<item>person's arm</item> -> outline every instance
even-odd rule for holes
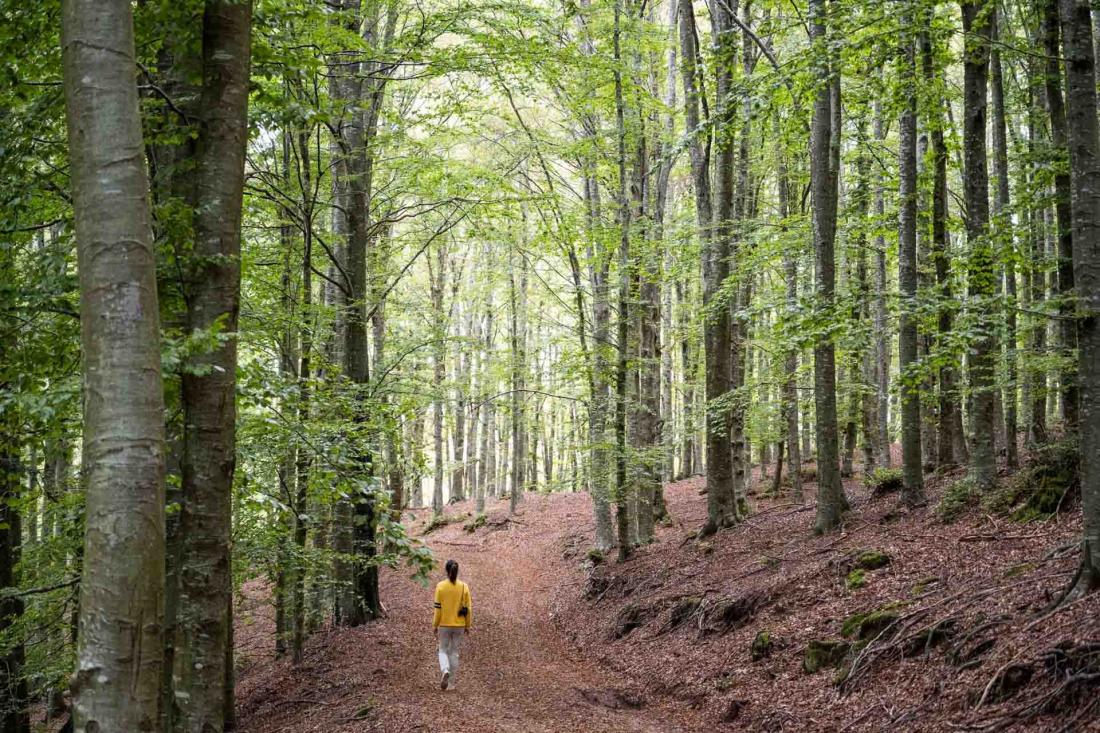
[[[440,590],[438,585],[435,590],[434,601],[433,631],[437,630],[441,621],[442,611]]]
[[[472,596],[468,584],[465,589],[465,595],[464,604],[467,609],[467,612],[465,618],[465,627],[468,631],[472,625]]]

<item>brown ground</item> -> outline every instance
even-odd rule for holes
[[[667,487],[671,521],[627,563],[593,566],[584,558],[592,533],[591,507],[586,495],[528,496],[515,522],[505,522],[506,506],[492,507],[490,525],[468,535],[457,523],[426,536],[439,558],[455,557],[474,593],[475,630],[464,646],[460,689],[441,693],[429,620],[431,593],[392,570],[382,576],[387,618],[364,629],[322,631],[309,641],[306,663],[299,669],[270,659],[270,624],[259,588],[240,612],[239,641],[243,659],[238,695],[241,730],[251,733],[282,731],[687,732],[717,730],[814,731],[942,731],[965,730],[1100,731],[1098,712],[1100,652],[1100,593],[1043,618],[1040,614],[1074,569],[1077,552],[1066,544],[1079,534],[1078,510],[1044,523],[1016,524],[974,510],[955,524],[943,525],[929,508],[899,513],[894,496],[871,500],[855,482],[847,487],[854,506],[843,532],[820,538],[811,536],[812,505],[754,499],[755,513],[745,524],[700,544],[690,537],[706,513],[699,478]],[[800,666],[810,640],[837,640],[845,617],[889,605],[900,615],[892,633],[867,647],[849,686],[838,690],[835,669],[806,675]],[[885,551],[893,562],[868,574],[865,588],[845,588],[845,560],[864,548]],[[1089,669],[1051,663],[1053,648],[1095,643]],[[999,671],[1025,666],[1033,677],[1018,690],[996,703]],[[903,656],[907,640],[946,621],[949,633],[942,644]],[[753,663],[748,652],[752,638],[767,629],[776,644],[770,656]],[[616,640],[615,629],[630,610],[640,616],[640,626]],[[963,666],[951,657],[967,654],[981,641],[992,647]],[[726,625],[715,615],[735,600]],[[933,506],[941,489],[931,482]]]
[[[246,627],[241,634],[249,659],[238,680],[241,730],[247,733],[282,731],[431,731],[435,733],[559,733],[565,731],[621,733],[655,733],[708,730],[705,717],[681,704],[666,705],[654,700],[635,710],[631,683],[588,659],[567,640],[552,619],[566,577],[575,581],[576,563],[562,560],[562,531],[591,524],[591,507],[585,495],[528,496],[514,521],[470,535],[455,523],[425,537],[440,559],[454,558],[460,563],[462,579],[472,586],[475,630],[464,640],[458,690],[442,693],[431,628],[432,594],[399,572],[384,570],[382,588],[387,617],[372,626],[346,630],[324,630],[310,641],[304,665],[298,669],[270,660],[271,628],[257,588],[251,587],[251,611],[241,614]],[[492,511],[493,521],[504,521],[504,504]],[[448,507],[448,513],[465,513],[469,506]]]

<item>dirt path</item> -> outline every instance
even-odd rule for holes
[[[430,629],[431,593],[397,572],[385,572],[382,590],[388,617],[366,628],[321,632],[311,640],[304,665],[296,671],[284,663],[257,659],[241,675],[239,686],[241,729],[248,732],[333,730],[510,733],[557,733],[570,730],[609,733],[664,733],[712,729],[684,708],[649,698],[637,708],[620,705],[631,700],[630,681],[581,656],[551,622],[563,584],[577,581],[570,568],[576,561],[562,559],[563,537],[589,529],[590,512],[587,496],[559,495],[552,498],[529,496],[515,520],[468,535],[458,523],[439,530],[427,537],[440,561],[452,557],[460,563],[462,579],[471,585],[474,602],[474,630],[464,641],[458,690],[441,692],[434,640]],[[494,520],[503,519],[500,508],[493,513]]]

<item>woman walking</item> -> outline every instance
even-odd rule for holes
[[[459,663],[459,652],[462,635],[469,633],[472,621],[472,610],[470,590],[466,583],[458,581],[459,564],[452,559],[446,562],[445,567],[448,578],[438,583],[435,590],[433,630],[438,640],[438,656],[442,675],[440,687],[444,690],[454,689]]]

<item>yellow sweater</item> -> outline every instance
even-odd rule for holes
[[[460,581],[453,583],[448,579],[437,584],[435,591],[433,628],[444,627],[470,627],[472,623],[472,606],[469,588],[465,583]],[[460,616],[459,611],[464,606],[467,610],[465,616]]]

